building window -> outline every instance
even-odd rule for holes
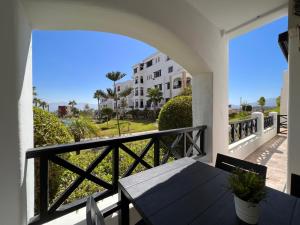
[[[143,76],[141,76],[140,79],[140,83],[143,83]]]
[[[160,62],[160,57],[157,57],[155,60],[156,63]]]
[[[140,71],[144,69],[144,63],[141,63],[140,66]]]
[[[135,96],[138,96],[138,88],[135,88]]]
[[[154,78],[160,77],[161,75],[161,70],[157,70],[159,71],[155,71],[154,74]]]
[[[173,66],[169,66],[171,67],[168,67],[168,73],[172,73],[173,71]]]
[[[181,78],[176,78],[175,80],[174,78],[173,85],[173,89],[176,89],[181,88],[182,84]]]
[[[134,68],[134,74],[137,73],[137,68]]]
[[[140,96],[143,96],[144,95],[143,88],[144,87],[140,87]]]
[[[144,108],[144,103],[142,99],[140,101],[140,108]]]
[[[162,84],[160,84],[158,86],[160,91],[161,89],[162,91]]]
[[[189,76],[186,81],[186,84],[187,86],[191,86],[191,78]]]
[[[166,61],[169,61],[170,59],[169,55],[168,57],[167,55]]]
[[[154,85],[154,88],[157,89],[159,87],[156,85]]]
[[[135,77],[135,84],[138,84],[138,77]]]
[[[147,62],[146,63],[146,67],[148,67],[152,66],[152,59]]]
[[[138,108],[138,104],[139,104],[137,99],[136,101],[135,99],[135,108]]]
[[[120,89],[120,86],[117,86],[117,90],[119,93]]]
[[[170,88],[170,82],[167,82],[166,84],[167,86],[167,90],[171,89]]]

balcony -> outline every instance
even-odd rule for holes
[[[71,144],[61,145],[32,149],[26,153],[27,160],[34,159],[39,163],[39,169],[35,174],[39,174],[35,188],[39,194],[36,203],[37,215],[30,220],[30,225],[45,223],[85,207],[86,203],[86,198],[84,197],[75,201],[65,203],[69,197],[85,179],[96,184],[99,188],[98,193],[92,193],[97,201],[111,199],[118,192],[118,180],[123,177],[127,177],[136,172],[158,166],[185,156],[191,156],[196,154],[200,157],[205,155],[204,142],[204,138],[206,126],[200,126],[192,128],[184,128],[123,137]],[[53,164],[57,165],[77,175],[76,179],[55,199],[49,199],[49,188],[51,170]],[[66,154],[71,153],[78,153],[82,154],[89,152],[99,152],[98,156],[84,169],[79,165],[74,164],[66,159]],[[107,180],[100,178],[102,174],[97,174],[94,170],[105,162],[111,163],[111,179]],[[105,217],[111,216],[112,214],[120,209],[120,202],[116,201],[107,208],[102,210]],[[140,140],[144,145],[142,149],[136,150],[131,149],[129,143],[135,143]],[[124,154],[130,156],[133,161],[126,169],[123,164]],[[142,166],[144,169],[138,168]]]
[[[201,1],[172,1],[172,7],[159,1],[148,1],[147,5],[152,14],[146,13],[144,1],[121,1],[117,4],[113,1],[62,1],[4,0],[0,12],[5,29],[1,37],[1,55],[4,60],[0,60],[2,72],[0,86],[2,107],[0,111],[1,125],[1,180],[1,209],[0,223],[7,225],[26,225],[33,214],[32,200],[33,173],[32,158],[41,158],[41,186],[47,190],[48,173],[46,169],[50,162],[56,161],[77,171],[80,179],[86,176],[105,187],[107,191],[95,197],[101,198],[115,193],[115,184],[100,180],[59,159],[55,153],[76,151],[74,147],[84,153],[85,148],[99,147],[97,142],[82,143],[57,147],[49,147],[54,153],[32,150],[26,153],[33,145],[32,96],[32,55],[31,34],[34,29],[49,30],[84,30],[117,33],[146,42],[164,52],[190,72],[193,78],[193,126],[206,124],[205,139],[205,155],[200,159],[213,163],[218,152],[225,153],[245,159],[265,144],[264,140],[276,140],[274,129],[276,122],[273,117],[273,125],[265,129],[261,119],[257,119],[257,129],[249,122],[247,131],[234,131],[234,140],[228,149],[229,128],[227,115],[228,109],[228,73],[229,69],[228,50],[229,40],[285,15],[289,15],[289,76],[290,80],[289,91],[289,135],[287,177],[291,177],[292,173],[300,174],[299,162],[300,158],[299,143],[300,123],[299,116],[300,112],[299,101],[300,90],[299,85],[299,36],[298,27],[300,21],[294,10],[294,1],[271,1],[263,0],[255,2],[251,1],[224,1],[224,5],[216,1],[210,1],[206,4]],[[73,215],[85,216],[79,208],[84,205],[84,200],[63,207],[57,203],[49,206],[49,199],[46,192],[41,192],[40,206],[41,212],[30,220],[31,224],[56,218],[60,221],[56,224],[67,224],[67,212]],[[267,163],[279,155],[281,150],[274,148],[270,155],[271,149],[267,147],[250,160],[264,163],[264,159],[271,158]],[[118,156],[118,149],[105,150]],[[281,206],[279,213],[291,211]],[[80,224],[74,220],[68,224]],[[134,161],[143,163],[134,156]],[[185,16],[178,16],[178,12],[182,12]],[[243,9],[247,9],[247,13],[241,13]],[[287,191],[291,182],[287,181]],[[122,144],[118,140],[114,140],[117,144]],[[220,10],[228,13],[219,14]],[[258,148],[257,143],[262,144]]]

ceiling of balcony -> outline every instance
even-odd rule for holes
[[[259,17],[267,16],[275,13],[277,17],[280,10],[281,14],[285,11],[287,15],[287,8],[288,0],[185,0],[188,2],[209,20],[213,23],[219,28],[223,30],[228,31],[236,28],[243,24],[247,23]]]

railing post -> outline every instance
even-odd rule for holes
[[[40,166],[39,170],[40,174],[39,179],[40,179],[39,196],[40,215],[41,217],[45,217],[46,216],[48,212],[49,195],[48,186],[49,188],[48,179],[48,166],[49,168],[48,159],[46,155],[40,157]]]
[[[160,166],[160,152],[159,139],[158,137],[154,137],[154,167],[158,166],[159,164]]]
[[[232,143],[235,142],[236,138],[235,137],[235,127],[236,129],[235,124],[231,124],[231,133]]]
[[[243,122],[241,122],[243,121],[239,122],[239,139],[240,141],[243,137],[242,130],[243,126]]]
[[[184,132],[183,134],[183,138],[184,142],[183,140],[184,144],[184,156],[188,156],[186,155],[187,153],[187,139],[186,132]]]
[[[205,146],[204,148],[205,144],[205,130],[202,130],[200,136],[200,149],[203,155],[205,155],[205,148],[204,150]]]
[[[116,143],[112,152],[112,177],[113,191],[116,192],[117,192],[118,188],[119,172],[119,145]]]
[[[260,112],[254,112],[250,115],[252,115],[252,118],[256,118],[257,120],[256,119],[257,123],[256,122],[257,129],[257,135],[260,135],[258,136],[262,135],[262,134],[264,130],[264,114]]]
[[[277,118],[277,132],[279,135],[280,131],[280,116],[278,113]]]

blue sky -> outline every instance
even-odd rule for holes
[[[37,87],[38,97],[44,99],[49,102],[67,102],[73,99],[78,103],[97,103],[92,94],[98,89],[104,89],[111,87],[112,83],[104,77],[106,73],[112,71],[122,71],[128,75],[122,80],[127,80],[131,78],[132,74],[132,70],[131,66],[139,62],[147,56],[157,51],[156,49],[142,42],[123,36],[114,34],[97,32],[77,31],[68,31],[64,32],[58,31],[33,31],[33,85]]]
[[[230,41],[229,52],[229,100],[231,104],[239,104],[241,96],[243,101],[250,103],[256,102],[261,95],[267,98],[271,98],[279,96],[282,85],[282,77],[283,71],[287,69],[287,63],[278,45],[278,34],[287,31],[287,16],[272,23],[238,37]]]
[[[118,70],[126,73],[127,75],[124,80],[131,78],[132,72],[131,66],[158,50],[140,41],[119,35],[99,32],[75,31],[33,31],[33,85],[37,87],[38,97],[50,102],[67,102],[73,99],[78,102],[91,103],[97,103],[92,97],[95,89],[104,89],[111,86],[111,82],[104,77],[107,72]],[[239,104],[241,97],[249,103],[255,102],[261,96],[268,98],[280,96],[280,90],[282,83],[282,72],[287,68],[287,64],[280,50],[277,42],[278,34],[287,30],[287,19],[286,17],[251,32],[238,37],[230,41],[229,92],[229,100],[231,104]]]

